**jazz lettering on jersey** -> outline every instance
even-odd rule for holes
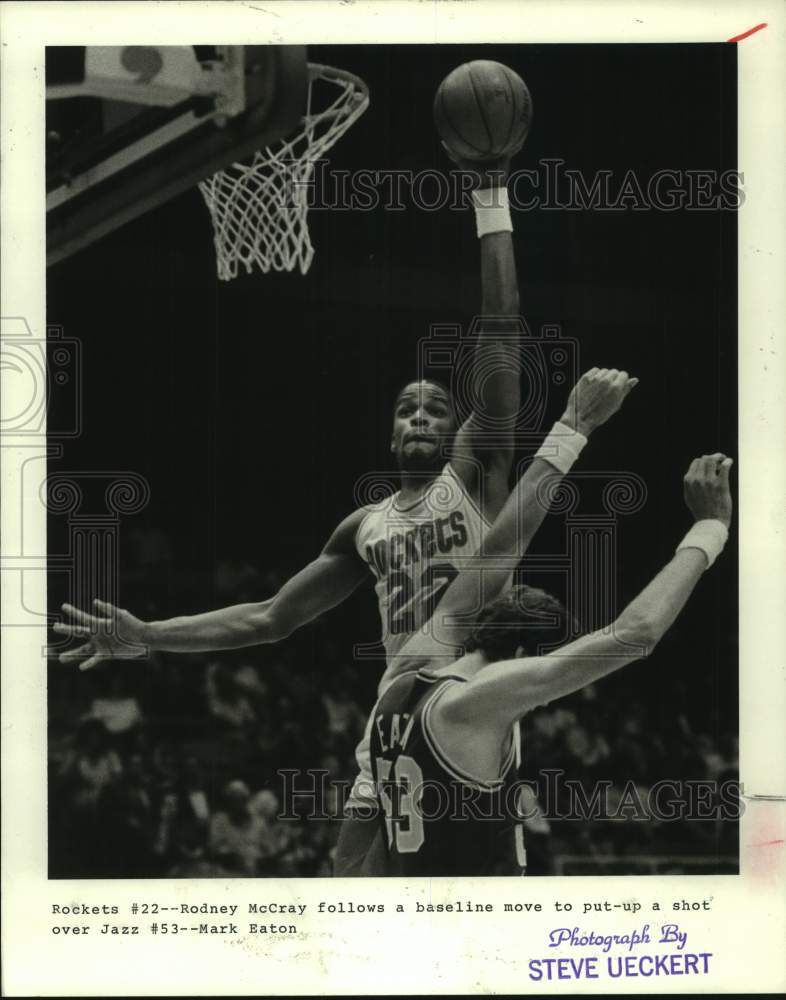
[[[463,511],[454,511],[447,516],[419,524],[404,532],[392,532],[387,538],[379,539],[375,544],[366,546],[366,560],[379,577],[384,577],[391,571],[400,570],[411,565],[430,560],[439,554],[443,555],[467,544],[468,536]]]
[[[386,735],[383,730],[384,714],[376,714],[375,722],[382,752],[386,753],[392,750],[404,749],[411,733],[415,718],[408,713],[393,713],[390,718],[390,732]]]
[[[389,732],[384,731],[385,714],[381,712],[374,717],[380,749],[383,754],[395,754],[394,760],[377,757],[376,764],[378,794],[382,803],[389,849],[393,847],[400,853],[416,853],[423,846],[425,834],[422,817],[419,811],[423,780],[423,775],[415,760],[400,752],[405,749],[415,723],[415,716],[410,713],[392,713],[389,717]]]

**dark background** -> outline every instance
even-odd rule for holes
[[[83,342],[84,429],[49,470],[132,469],[150,482],[151,503],[121,525],[121,603],[148,618],[195,612],[226,603],[216,566],[248,564],[259,574],[241,596],[261,600],[284,577],[316,555],[331,529],[353,506],[353,485],[364,471],[389,468],[390,411],[396,390],[416,370],[418,342],[435,322],[469,323],[480,305],[479,253],[471,212],[421,212],[405,197],[405,212],[312,212],[308,220],[316,253],[309,275],[243,275],[231,283],[217,282],[209,214],[194,190],[49,270],[47,319]],[[736,217],[733,211],[572,211],[539,209],[513,214],[522,311],[532,332],[550,323],[581,343],[581,367],[622,367],[641,379],[622,416],[599,433],[582,467],[629,470],[645,478],[649,495],[643,510],[620,521],[619,610],[667,559],[691,522],[682,502],[681,478],[694,455],[719,450],[736,455]],[[542,158],[560,158],[589,179],[601,169],[613,171],[612,190],[630,168],[644,182],[659,169],[724,171],[736,168],[736,47],[723,45],[311,47],[309,59],[344,67],[367,80],[372,106],[328,155],[332,170],[447,169],[430,117],[433,91],[447,72],[468,59],[487,58],[507,63],[526,80],[534,101],[534,127],[514,166],[535,167]],[[599,699],[646,706],[646,725],[658,732],[687,710],[696,731],[721,744],[737,733],[737,569],[735,534],[728,548],[654,656],[599,686]],[[319,684],[320,636],[327,633],[349,663],[353,643],[377,639],[379,626],[370,586],[328,617],[327,630],[308,640]],[[166,540],[167,551],[141,588],[142,561],[133,539],[152,533]],[[364,711],[369,708],[381,666],[367,662],[353,672]],[[552,515],[533,548],[542,555],[561,547],[561,517]],[[63,518],[50,519],[52,552],[64,540]],[[553,398],[543,430],[559,415],[565,395]],[[53,579],[52,607],[66,597]],[[124,566],[137,582],[124,593]],[[70,697],[85,679],[72,675]]]

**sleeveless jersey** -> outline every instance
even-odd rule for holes
[[[473,556],[480,550],[482,534],[488,526],[480,510],[451,466],[447,464],[420,499],[408,507],[401,508],[398,492],[368,508],[355,536],[356,550],[374,574],[382,626],[382,637],[389,669],[388,681],[396,672],[396,657],[409,638],[429,620],[443,594],[458,572],[461,557]]]
[[[436,702],[450,684],[467,682],[462,678],[423,671],[401,675],[390,686],[374,707],[371,731],[371,758],[375,791],[388,854],[386,876],[468,876],[523,874],[526,864],[522,826],[516,811],[518,766],[521,760],[517,723],[497,781],[480,780],[460,770],[447,759],[430,729],[430,714]]]

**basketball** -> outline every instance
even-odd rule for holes
[[[434,117],[437,130],[447,147],[460,158],[478,161],[496,159],[516,152],[528,134],[532,113],[532,102],[527,86],[518,74],[501,63],[478,59],[461,65],[448,74],[437,89],[434,101]]]

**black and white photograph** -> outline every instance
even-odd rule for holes
[[[78,339],[83,389],[80,433],[49,466],[50,608],[62,607],[61,650],[49,673],[49,860],[51,877],[609,874],[737,872],[737,589],[733,500],[736,447],[736,210],[744,196],[736,158],[736,49],[730,45],[380,46],[51,48],[47,52],[48,301],[50,365]],[[247,122],[289,113],[268,144],[237,160],[233,144]],[[74,400],[56,393],[49,428],[66,419]],[[196,173],[216,164],[206,146],[231,162],[194,185]]]
[[[753,244],[740,222],[760,189],[749,181],[741,50],[768,32],[751,7],[737,37],[613,34],[455,33],[466,4],[452,4],[447,33],[401,38],[378,4],[358,4],[380,30],[363,42],[273,3],[259,13],[271,30],[210,32],[172,11],[172,37],[143,30],[138,9],[124,45],[117,30],[65,32],[38,49],[37,181],[39,313],[3,306],[3,372],[21,405],[3,408],[4,459],[19,471],[19,544],[4,542],[5,625],[32,637],[41,663],[33,746],[45,815],[35,834],[52,923],[78,924],[81,904],[138,898],[127,916],[85,917],[85,933],[160,935],[231,939],[249,954],[299,946],[302,918],[325,919],[340,937],[376,909],[422,914],[421,933],[443,933],[427,914],[476,915],[538,898],[546,911],[519,965],[527,989],[593,989],[624,976],[657,976],[657,990],[733,981],[699,929],[725,886],[755,876],[768,891],[783,874],[782,761],[754,774],[739,746],[746,731],[771,732],[783,691],[752,688],[741,651],[747,608],[778,620],[754,567],[770,565],[774,546],[743,531],[775,531],[776,473],[753,467],[767,452],[742,448],[772,432],[740,394],[754,364],[765,381],[780,362],[766,309],[753,347],[740,279]],[[31,501],[42,509],[40,544],[22,515]],[[740,835],[745,821],[759,850],[753,863]],[[762,231],[756,266],[777,253]],[[765,476],[757,501],[743,474]],[[499,989],[479,974],[470,991]],[[496,18],[528,7],[497,3]],[[348,26],[352,5],[334,5]],[[410,991],[402,971],[390,983]]]

